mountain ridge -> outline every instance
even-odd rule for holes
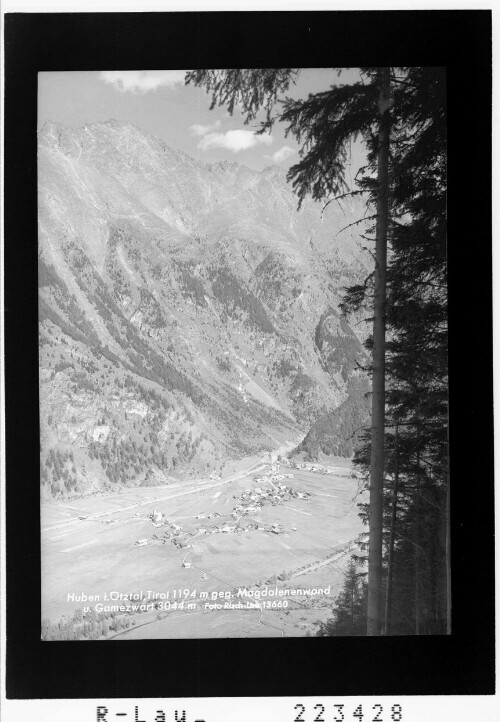
[[[337,312],[343,287],[364,277],[371,264],[353,233],[334,243],[340,229],[361,214],[361,206],[330,204],[327,212],[307,198],[300,211],[283,172],[255,171],[235,163],[205,164],[130,125],[111,121],[75,128],[46,123],[39,134],[40,386],[42,417],[42,493],[50,496],[69,495],[138,484],[162,483],[189,474],[218,472],[229,454],[238,455],[271,448],[276,439],[304,434],[319,416],[339,407],[347,397],[350,377],[357,374],[355,361],[365,359],[359,336]]]

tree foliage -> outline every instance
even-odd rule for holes
[[[448,410],[446,244],[446,125],[445,74],[442,68],[412,68],[405,71],[400,87],[394,90],[395,108],[402,108],[394,127],[391,163],[391,216],[390,237],[391,251],[388,264],[386,317],[389,335],[386,358],[387,393],[386,398],[386,487],[384,493],[384,541],[386,585],[391,613],[386,622],[385,633],[402,634],[444,633],[450,629],[449,562],[446,541],[449,514],[447,506],[448,476],[447,416]],[[354,289],[345,300],[345,310],[354,310],[371,297],[369,287]],[[370,438],[367,433],[364,446],[359,447],[355,458],[362,469],[368,470]]]
[[[366,595],[367,591],[366,578],[366,573],[359,570],[359,564],[354,557],[351,557],[345,575],[342,590],[335,600],[333,617],[320,625],[317,636],[363,636],[366,632]]]
[[[448,452],[447,445],[447,310],[446,279],[446,77],[444,68],[394,68],[389,69],[390,94],[380,93],[380,68],[359,68],[359,81],[346,85],[338,84],[302,99],[280,98],[297,78],[298,69],[264,70],[197,70],[187,74],[186,82],[205,87],[214,105],[225,105],[232,114],[237,105],[243,109],[246,123],[257,119],[258,110],[265,110],[257,132],[269,132],[277,120],[286,123],[286,135],[291,134],[300,145],[300,161],[289,169],[287,176],[302,203],[307,195],[320,202],[348,192],[363,193],[367,204],[366,217],[376,222],[363,238],[373,242],[377,225],[380,174],[376,173],[380,147],[380,116],[390,117],[389,156],[389,247],[384,320],[389,333],[384,363],[386,381],[383,544],[386,588],[386,608],[392,610],[392,619],[386,619],[385,633],[441,633],[450,629]],[[346,315],[365,306],[373,309],[374,275],[347,291],[341,308]],[[347,188],[345,170],[351,142],[360,137],[366,149],[366,164],[358,174],[356,191]],[[357,464],[368,474],[370,467],[371,432],[367,429],[354,457]],[[367,337],[366,349],[373,350],[373,338]],[[360,512],[367,519],[366,505]]]

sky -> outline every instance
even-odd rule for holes
[[[48,120],[74,127],[113,119],[131,124],[165,141],[169,146],[183,150],[191,156],[204,162],[235,161],[259,171],[270,165],[277,165],[286,169],[298,161],[298,144],[292,136],[285,137],[285,124],[276,123],[271,135],[255,135],[257,122],[244,126],[244,116],[236,109],[231,117],[223,106],[210,109],[210,98],[204,89],[184,85],[184,71],[174,70],[143,71],[61,72],[41,72],[38,76],[38,128]],[[357,71],[353,69],[344,70],[339,78],[335,69],[301,69],[295,86],[290,87],[287,95],[297,98],[328,89],[332,84],[347,83],[357,78]],[[352,167],[347,176],[353,175],[362,163],[363,157],[360,145],[354,143],[352,151]]]

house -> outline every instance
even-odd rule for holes
[[[142,546],[149,544],[147,539],[140,539],[135,542],[135,545]]]

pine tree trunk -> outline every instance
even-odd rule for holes
[[[367,634],[371,636],[381,635],[383,618],[382,587],[382,547],[385,414],[385,319],[387,236],[388,227],[389,155],[390,119],[390,68],[379,68],[379,109],[380,115],[377,177],[378,181],[374,289],[373,322],[373,361],[372,394],[371,455],[369,531],[368,588]]]
[[[354,631],[354,585],[352,586],[351,595],[351,632],[353,635]]]
[[[447,634],[451,634],[451,576],[450,531],[450,482],[448,477],[447,487],[446,504],[446,593],[447,591],[446,606]]]
[[[415,509],[415,516],[416,518],[415,527],[414,570],[415,577],[414,581],[415,587],[415,634],[417,635],[421,634],[421,610],[420,587],[420,545],[421,541],[420,526],[420,515],[421,511],[420,498],[420,477],[417,476],[417,490]],[[419,457],[417,453],[417,467],[419,464]]]
[[[384,635],[390,634],[392,603],[392,591],[393,565],[395,530],[397,515],[397,500],[399,480],[399,443],[398,428],[396,425],[395,452],[395,462],[394,479],[392,497],[392,502],[391,521],[388,554],[388,565],[387,570],[386,593],[384,625]]]
[[[429,597],[429,620],[432,620],[431,629],[431,633],[438,629],[439,621],[439,603],[438,576],[439,572],[442,567],[440,563],[439,554],[441,546],[441,536],[442,530],[440,524],[436,524],[435,531],[429,538],[429,561],[428,565],[430,596]],[[435,490],[431,487],[429,491],[432,501],[436,508],[440,508],[440,504],[441,500],[438,493],[434,493]],[[432,473],[429,476],[429,482],[432,482]]]

